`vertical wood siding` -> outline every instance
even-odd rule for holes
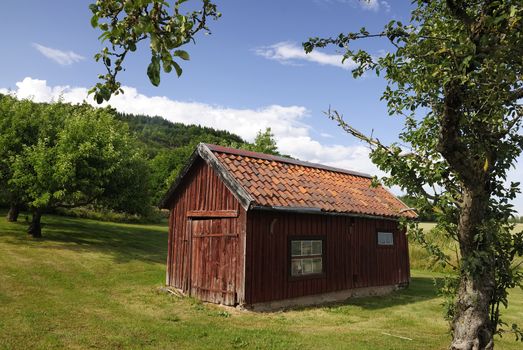
[[[354,288],[401,284],[408,282],[410,278],[407,243],[405,232],[400,231],[396,221],[324,215],[281,213],[254,211],[248,213],[247,224],[245,295],[247,304],[292,298],[308,295],[324,293]],[[324,275],[316,277],[292,278],[289,271],[289,237],[317,236],[324,235]],[[377,231],[388,231],[393,233],[394,246],[377,246]]]
[[[187,293],[191,293],[191,284],[195,287],[192,293],[201,298],[210,301],[233,304],[234,302],[229,289],[232,283],[228,279],[234,275],[235,302],[244,303],[244,266],[244,255],[246,213],[233,195],[221,181],[215,173],[213,169],[200,159],[196,161],[192,168],[186,175],[173,199],[170,210],[167,268],[166,284],[183,290]],[[209,218],[207,222],[194,218],[202,224],[191,223],[193,220],[187,217],[187,212],[195,210],[204,211],[231,210],[237,210],[239,214],[237,218]],[[215,236],[202,237],[202,234],[233,234],[237,237],[228,236],[222,240]],[[220,293],[204,290],[202,286],[207,286],[215,291],[225,289],[228,293]],[[224,281],[210,281],[216,276],[224,277]],[[193,229],[197,230],[198,238],[193,237]],[[231,238],[237,241],[231,243]],[[196,280],[191,283],[191,277]],[[226,255],[230,258],[222,259]],[[192,254],[196,255],[191,259]]]
[[[221,181],[210,166],[200,159],[185,176],[173,199],[169,224],[168,256],[167,261],[167,284],[204,300],[226,304],[250,304],[356,288],[408,283],[410,277],[406,234],[399,230],[396,221],[358,218],[341,216],[250,211],[246,213],[234,196]],[[289,270],[289,238],[306,236],[324,236],[324,275],[312,278],[291,278]],[[238,217],[188,218],[188,211],[221,211],[238,211]],[[393,231],[394,246],[377,246],[377,231]]]

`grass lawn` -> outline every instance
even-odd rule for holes
[[[428,253],[426,249],[411,241],[409,243],[409,252],[411,264],[411,268],[416,269],[443,272],[447,272],[453,269],[449,266],[443,267]],[[447,238],[440,234],[434,234],[431,230],[435,227],[434,223],[423,222],[419,225],[424,231],[428,240],[435,242],[442,248],[445,254],[449,256],[453,264],[456,266],[458,245],[457,242]],[[523,224],[516,224],[513,232],[519,232],[523,231]],[[516,258],[515,264],[520,264],[523,260],[523,258]]]
[[[44,217],[43,240],[34,240],[25,235],[26,223],[6,223],[4,212],[0,212],[0,349],[50,349],[61,348],[84,349],[215,349],[219,348],[334,349],[445,349],[449,340],[446,322],[442,318],[441,302],[433,286],[433,280],[441,275],[414,269],[411,287],[386,297],[354,299],[342,304],[265,314],[238,311],[201,303],[189,298],[180,298],[157,291],[164,284],[167,238],[165,226],[120,224],[52,216]],[[511,310],[506,312],[507,322],[523,321],[523,291],[514,289],[511,294]],[[497,349],[521,349],[521,343],[514,342],[512,337],[507,336],[497,342]],[[413,340],[401,339],[390,335],[406,337]]]

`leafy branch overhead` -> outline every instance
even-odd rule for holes
[[[106,46],[94,56],[97,62],[101,61],[107,73],[98,75],[100,81],[90,91],[98,103],[109,100],[113,94],[117,95],[123,92],[121,85],[117,78],[118,74],[124,69],[124,62],[129,52],[135,52],[142,41],[148,41],[151,52],[151,60],[147,68],[147,75],[154,86],[160,85],[161,68],[166,73],[170,73],[174,69],[178,77],[183,73],[179,60],[189,60],[189,54],[180,48],[190,42],[195,42],[195,35],[199,32],[211,33],[207,25],[208,18],[217,19],[222,15],[217,11],[217,6],[209,0],[197,0],[201,3],[197,9],[183,12],[180,6],[189,0],[176,0],[171,4],[162,0],[98,0],[88,6],[92,13],[91,24],[93,28],[99,28],[102,32],[99,38]]]
[[[509,221],[515,213],[511,202],[520,191],[520,183],[507,183],[507,176],[523,149],[523,136],[521,132],[523,121],[523,2],[519,0],[433,0],[415,0],[409,23],[392,20],[380,31],[372,33],[365,29],[328,38],[311,38],[303,44],[306,53],[331,45],[343,50],[343,60],[352,60],[357,66],[352,72],[356,78],[369,71],[384,77],[387,83],[381,98],[387,103],[388,113],[403,119],[404,127],[396,143],[387,146],[374,136],[368,136],[355,129],[336,111],[329,111],[328,116],[339,124],[346,132],[370,144],[372,161],[391,175],[384,180],[387,185],[398,185],[410,195],[421,199],[422,209],[435,212],[439,229],[456,241],[459,248],[459,261],[455,268],[459,274],[459,283],[455,284],[455,297],[448,314],[452,316],[453,341],[450,349],[493,349],[493,334],[514,333],[519,340],[522,334],[518,327],[505,324],[500,318],[500,305],[507,306],[508,289],[523,285],[523,272],[517,267],[514,258],[523,255],[523,233],[512,234],[513,224]],[[387,54],[377,57],[362,49],[354,47],[354,41],[365,42],[372,39],[385,41],[391,49]],[[444,262],[448,260],[435,245],[425,244],[432,253]],[[413,230],[422,244],[427,241]]]

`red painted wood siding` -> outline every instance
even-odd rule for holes
[[[239,203],[210,166],[200,159],[196,161],[180,185],[172,203],[170,216],[167,270],[167,284],[206,300],[228,304],[236,303],[247,304],[298,297],[355,288],[407,283],[410,276],[406,235],[399,230],[395,221],[328,215],[281,213],[262,211],[245,212]],[[293,236],[324,236],[324,276],[298,279],[289,277],[289,238]],[[219,211],[238,211],[238,217],[230,217],[232,212],[227,212],[228,218],[188,218],[188,211],[193,215],[195,211],[210,212],[214,215]],[[394,232],[394,243],[393,247],[377,245],[377,234],[379,230]],[[193,233],[200,235],[237,235],[237,237],[215,238],[208,237],[195,239]],[[232,287],[235,291],[235,298],[231,296]],[[217,276],[223,280],[209,280]]]
[[[190,290],[192,239],[190,220],[187,216],[187,212],[197,210],[201,211],[238,210],[238,218],[227,218],[227,225],[221,225],[226,232],[238,235],[236,244],[234,244],[234,251],[222,251],[220,245],[215,245],[213,252],[216,261],[221,261],[215,254],[234,254],[235,267],[228,264],[224,268],[235,270],[230,273],[234,274],[237,303],[244,303],[244,293],[243,289],[244,283],[244,259],[245,229],[246,213],[234,196],[222,182],[212,168],[201,159],[196,161],[191,170],[187,173],[174,198],[170,210],[167,270],[166,280],[168,285],[181,289],[188,294]],[[206,278],[204,270],[193,270],[192,275]],[[230,276],[230,274],[223,272],[223,276]],[[209,264],[214,263],[209,260]],[[221,220],[216,218],[210,219]]]
[[[299,297],[354,288],[400,284],[408,282],[410,277],[407,242],[405,233],[399,230],[396,221],[325,215],[282,213],[259,211],[248,212],[247,224],[245,296],[247,304]],[[289,266],[289,236],[317,236],[324,235],[324,276],[298,279],[290,277]],[[393,232],[394,246],[377,246],[377,231],[386,231]]]

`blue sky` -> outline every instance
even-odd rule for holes
[[[346,135],[322,113],[330,106],[343,113],[348,121],[363,132],[372,132],[386,142],[394,141],[402,126],[402,119],[387,116],[384,103],[378,101],[384,86],[384,81],[371,75],[354,81],[347,66],[341,65],[337,51],[331,48],[305,57],[300,44],[312,36],[329,36],[365,27],[371,30],[378,30],[391,19],[408,20],[410,1],[374,0],[367,4],[354,0],[288,0],[282,1],[229,0],[217,2],[223,16],[219,21],[211,22],[212,35],[197,37],[197,44],[186,47],[192,59],[182,64],[184,72],[181,78],[164,74],[159,88],[151,86],[145,73],[149,60],[147,47],[143,46],[126,64],[127,69],[120,77],[126,92],[123,97],[111,100],[111,104],[122,111],[162,116],[170,120],[211,126],[232,131],[251,141],[257,131],[269,126],[274,130],[281,151],[299,158],[371,173],[378,173],[368,159],[365,146]],[[86,90],[97,82],[96,77],[104,68],[91,58],[102,47],[97,38],[100,33],[90,27],[89,1],[56,0],[52,1],[27,1],[6,1],[0,14],[0,25],[5,33],[1,58],[0,89],[12,89],[21,97],[32,97],[39,101],[55,99],[60,95],[66,100],[77,102],[87,99]],[[363,45],[376,56],[390,48],[384,40],[368,40]],[[513,170],[510,178],[523,180],[523,175]],[[523,214],[523,201],[520,197],[517,203],[519,212]]]

